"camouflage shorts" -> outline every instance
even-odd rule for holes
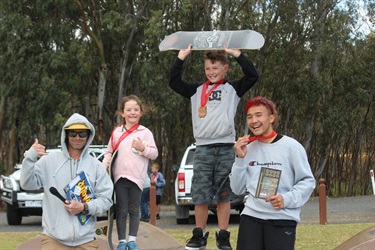
[[[223,146],[197,146],[195,152],[193,168],[192,188],[191,188],[193,204],[210,204],[217,201],[229,201],[231,192],[229,176],[235,157],[235,152],[232,145],[225,145]]]

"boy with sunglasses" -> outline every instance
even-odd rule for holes
[[[95,131],[94,127],[84,116],[77,114],[73,114],[67,121],[63,127],[61,134],[61,141],[62,151],[53,153],[45,153],[45,147],[36,140],[29,150],[24,153],[25,158],[22,163],[22,169],[20,182],[23,189],[28,190],[33,190],[44,188],[42,226],[43,224],[42,249],[97,249],[99,244],[95,237],[95,232],[96,216],[105,212],[111,207],[112,203],[111,197],[113,190],[113,185],[108,174],[100,161],[90,155],[88,149],[95,135]],[[60,194],[64,194],[64,187],[82,171],[84,171],[88,177],[96,195],[96,199],[93,199],[86,203],[66,200],[64,204],[48,191],[51,187],[55,187]],[[76,215],[80,213],[93,216],[86,224],[81,225]]]

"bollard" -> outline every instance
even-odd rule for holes
[[[319,210],[320,224],[322,225],[326,225],[327,223],[327,216],[326,197],[326,190],[325,179],[321,178],[319,181]]]
[[[150,210],[150,223],[155,226],[156,226],[156,190],[155,183],[153,182],[151,182],[150,191],[150,200],[149,204]]]

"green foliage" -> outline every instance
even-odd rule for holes
[[[47,144],[60,144],[60,130],[66,119],[74,112],[82,113],[90,119],[99,131],[102,122],[104,137],[107,142],[111,131],[116,122],[115,112],[118,107],[119,87],[124,86],[123,94],[138,94],[150,109],[140,121],[153,131],[161,156],[159,160],[165,173],[169,173],[171,165],[180,161],[186,146],[194,142],[191,123],[189,100],[174,93],[168,86],[169,70],[177,55],[177,51],[159,52],[158,45],[165,36],[180,30],[221,30],[254,29],[263,34],[266,40],[263,48],[258,51],[242,51],[256,66],[260,75],[259,81],[241,100],[236,117],[237,137],[246,131],[243,110],[246,101],[257,94],[273,99],[278,106],[280,118],[276,128],[279,133],[293,136],[304,145],[308,153],[312,169],[317,179],[323,177],[335,184],[344,181],[343,188],[333,189],[331,195],[360,194],[368,189],[368,182],[360,181],[374,164],[374,112],[375,88],[373,83],[375,58],[374,34],[361,34],[355,27],[359,19],[357,10],[358,1],[331,2],[314,0],[294,1],[255,1],[251,3],[237,0],[203,1],[194,0],[124,1],[86,1],[28,0],[2,2],[0,10],[0,100],[6,104],[0,110],[0,148],[3,153],[0,162],[8,169],[21,159],[24,151],[36,135]],[[194,51],[184,63],[183,79],[190,82],[203,82],[205,78],[203,66],[203,52]],[[99,121],[98,98],[99,75],[100,71],[106,82],[102,121]],[[234,59],[230,59],[231,65],[228,77],[235,80],[243,74]],[[364,2],[369,11],[369,18],[373,18],[373,0]],[[82,4],[83,12],[79,8],[78,2]],[[85,17],[87,27],[82,26]],[[342,155],[353,155],[349,159]],[[102,41],[103,49],[99,46]]]

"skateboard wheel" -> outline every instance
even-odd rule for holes
[[[97,231],[95,231],[97,235],[99,235],[103,234],[103,229],[101,228],[97,229],[95,230]]]

